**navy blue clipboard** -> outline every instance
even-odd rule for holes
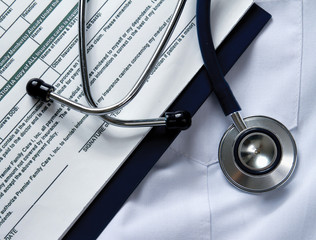
[[[130,195],[178,135],[180,131],[168,131],[163,127],[152,128],[142,142],[134,151],[118,171],[81,216],[74,224],[63,239],[83,239],[87,240],[92,239],[96,239],[120,209]],[[217,49],[218,58],[223,71],[226,74],[270,19],[272,16],[254,4],[248,11],[225,40]],[[211,93],[212,89],[205,70],[203,66],[192,80],[170,107],[167,111],[174,111],[178,109],[184,109],[190,112],[193,116],[199,108]]]

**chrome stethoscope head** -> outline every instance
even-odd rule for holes
[[[290,132],[279,122],[271,118],[262,116],[255,116],[244,119],[243,123],[240,122],[241,117],[237,112],[232,115],[234,123],[226,132],[222,138],[219,149],[219,163],[227,179],[235,186],[245,191],[257,193],[272,190],[280,186],[287,181],[295,169],[297,158],[297,151],[295,142]]]
[[[222,73],[216,54],[212,38],[210,19],[211,13],[211,0],[197,0],[197,27],[198,37],[202,58],[214,91],[226,116],[231,115],[234,124],[225,133],[220,143],[218,156],[220,165],[227,179],[235,186],[245,191],[258,193],[268,191],[277,188],[288,180],[296,166],[297,156],[296,144],[290,132],[282,124],[275,120],[267,117],[257,116],[244,119],[240,116],[239,112],[241,109]]]
[[[160,57],[177,23],[185,4],[186,0],[178,0],[176,7],[167,28],[150,60],[138,79],[127,95],[118,102],[107,107],[99,108],[93,98],[91,93],[89,79],[87,70],[86,45],[86,19],[85,21],[86,4],[86,0],[79,0],[79,56],[83,89],[86,98],[90,106],[84,106],[61,96],[54,92],[54,87],[44,82],[40,79],[31,79],[28,83],[26,89],[28,94],[33,97],[40,100],[45,101],[55,100],[71,108],[86,114],[101,116],[102,119],[107,122],[114,125],[124,127],[146,127],[165,126],[169,129],[175,129],[184,130],[190,127],[191,123],[191,117],[189,113],[185,111],[169,112],[165,113],[163,117],[151,119],[127,120],[118,119],[108,115],[127,105],[139,92],[147,80]]]

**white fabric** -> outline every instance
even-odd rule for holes
[[[316,20],[316,0],[261,0],[256,2],[272,14],[273,19],[262,32],[230,72],[227,77],[237,98],[244,110],[243,116],[258,114],[271,116],[281,121],[290,128],[296,140],[298,149],[298,165],[294,174],[289,183],[274,191],[261,194],[250,194],[239,191],[226,180],[218,164],[217,149],[221,136],[230,123],[229,119],[225,119],[214,96],[209,98],[194,117],[192,127],[180,135],[135,191],[98,239],[173,239],[203,239],[226,240],[236,239],[277,240],[281,239],[294,240],[309,240],[316,239],[316,192],[313,188],[316,184],[316,159],[314,151],[316,139],[315,125],[316,119],[315,105],[316,101],[316,28],[313,24]]]

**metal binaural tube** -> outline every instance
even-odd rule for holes
[[[137,81],[127,95],[118,102],[112,105],[105,107],[99,109],[98,112],[103,112],[104,114],[100,114],[102,118],[106,121],[116,125],[123,126],[133,126],[133,123],[137,124],[137,126],[150,126],[152,125],[147,125],[144,121],[144,125],[139,124],[139,120],[125,120],[117,119],[104,115],[108,113],[115,111],[129,103],[137,94],[145,83],[151,72],[153,68],[156,64],[160,57],[162,52],[164,49],[179,19],[185,4],[186,0],[179,0],[167,28],[150,60],[141,74]],[[86,8],[86,0],[79,0],[79,56],[81,69],[82,83],[84,92],[87,100],[89,104],[93,107],[97,108],[97,105],[92,96],[89,82],[86,52],[86,26],[85,16]]]
[[[54,87],[46,83],[40,79],[31,79],[27,84],[26,89],[28,94],[33,97],[40,100],[45,101],[55,100],[67,106],[83,113],[100,116],[105,121],[117,126],[126,127],[144,127],[165,126],[172,129],[175,128],[183,130],[188,128],[191,124],[191,117],[189,113],[184,111],[165,113],[164,117],[149,119],[123,120],[107,115],[120,109],[133,99],[144,85],[161,55],[179,19],[185,4],[186,0],[178,0],[177,4],[167,28],[162,37],[149,62],[132,88],[127,95],[118,102],[110,106],[98,108],[98,107],[92,96],[90,88],[87,65],[86,50],[86,18],[85,14],[86,10],[86,0],[79,0],[79,55],[82,79],[83,90],[90,107],[78,103],[54,93]]]

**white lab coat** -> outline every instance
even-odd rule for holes
[[[305,240],[316,239],[316,155],[314,151],[316,142],[316,25],[316,0],[258,0],[257,3],[272,14],[273,19],[258,36],[227,76],[233,90],[243,109],[243,115],[266,115],[277,119],[285,124],[295,137],[298,149],[298,163],[295,173],[287,184],[276,190],[261,194],[251,194],[239,191],[226,180],[219,166],[217,156],[217,148],[222,135],[231,121],[223,116],[214,95],[209,98],[194,117],[192,127],[180,135],[126,202],[122,208],[101,235],[99,239],[138,239],[173,239],[192,239],[237,240],[241,239],[272,240]]]

